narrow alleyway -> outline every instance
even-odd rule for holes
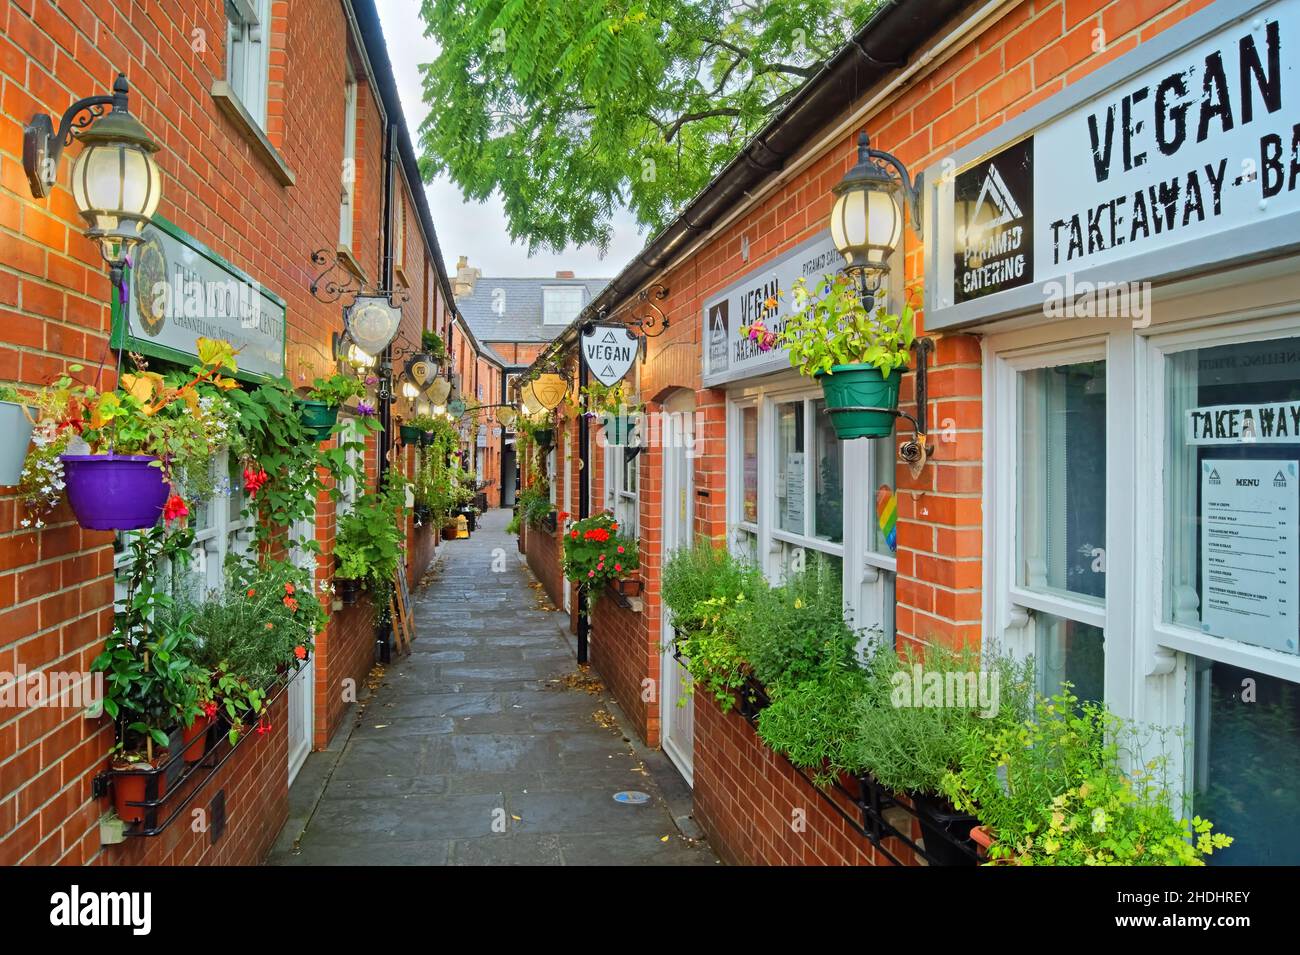
[[[508,511],[486,513],[472,539],[445,544],[432,582],[414,596],[417,638],[411,655],[390,665],[356,720],[327,751],[312,754],[291,791],[290,818],[268,862],[273,865],[436,864],[716,864],[707,844],[684,838],[673,819],[690,809],[670,777],[662,788],[646,768],[662,755],[635,752],[592,675],[579,671],[560,614],[548,609],[505,529]],[[616,801],[616,792],[648,793],[648,803]]]

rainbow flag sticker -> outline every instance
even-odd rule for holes
[[[897,536],[896,528],[897,510],[897,496],[887,485],[881,485],[876,494],[876,509],[879,527],[882,534],[891,551],[895,551]]]

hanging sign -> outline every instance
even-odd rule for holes
[[[284,377],[286,312],[285,301],[190,236],[162,218],[156,218],[143,230],[143,241],[133,253],[128,278],[130,292],[126,309],[122,308],[117,289],[113,290],[113,346],[191,365],[196,354],[196,338],[227,339],[238,351],[239,377],[267,379]]]
[[[785,255],[750,273],[726,290],[705,302],[703,314],[703,381],[708,386],[789,369],[789,354],[781,347],[763,351],[757,342],[741,334],[740,329],[760,319],[768,331],[780,333],[793,309],[790,291],[798,277],[806,279],[810,287],[843,267],[844,262],[827,232],[798,246]]]
[[[566,379],[559,375],[551,373],[541,375],[528,386],[536,402],[547,410],[554,410],[564,400],[568,393],[568,383]]]
[[[1201,629],[1212,635],[1294,654],[1300,652],[1297,646],[1297,580],[1300,573],[1300,549],[1297,542],[1300,468],[1295,460],[1206,459],[1201,462]]]
[[[467,406],[464,400],[460,398],[453,398],[447,405],[448,413],[455,418],[459,418],[465,413]]]
[[[612,386],[623,379],[632,366],[638,351],[637,337],[626,327],[621,325],[594,325],[582,334],[582,355],[592,373],[604,386]]]
[[[438,366],[428,354],[420,353],[411,357],[407,365],[407,371],[411,378],[418,387],[423,388],[433,379],[437,372]]]
[[[1211,406],[1187,410],[1186,444],[1191,445],[1232,445],[1256,443],[1277,443],[1300,444],[1300,402],[1278,402],[1272,403]]]
[[[1264,255],[1293,241],[1300,216],[1300,0],[1273,0],[1244,17],[1206,11],[1160,34],[1161,44],[1143,44],[1045,101],[1021,121],[1017,118],[926,171],[926,207],[933,210],[933,255],[927,253],[926,324],[931,330],[1035,308],[1054,318],[1051,303],[1097,292],[1213,267],[1228,258]],[[1120,299],[1104,317],[1135,318],[1133,305]]]

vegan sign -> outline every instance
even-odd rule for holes
[[[594,325],[582,334],[582,353],[589,369],[604,386],[612,386],[623,379],[632,366],[638,351],[638,343],[634,334],[623,325]]]

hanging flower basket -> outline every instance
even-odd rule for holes
[[[312,434],[317,442],[326,440],[337,421],[338,415],[338,406],[317,400],[301,399],[299,403],[300,419],[305,429]]]
[[[539,447],[547,448],[552,446],[554,441],[554,429],[546,428],[548,429],[539,429],[534,432],[534,438]]]
[[[139,530],[153,527],[162,513],[170,491],[155,457],[144,455],[66,455],[62,456],[68,501],[79,524],[85,528],[95,530]]]
[[[866,437],[870,438],[887,437],[893,433],[903,371],[896,369],[886,376],[873,366],[864,364],[834,365],[829,373],[819,373],[815,376],[822,385],[826,406],[838,438],[844,440]]]
[[[413,445],[420,444],[424,433],[419,428],[409,425],[402,424],[399,428],[400,439],[404,445]]]
[[[435,432],[429,431],[421,433],[419,440],[422,447],[432,447],[435,443],[437,437]]]
[[[356,603],[362,588],[362,581],[357,578],[341,578],[336,576],[333,582],[335,595],[344,605],[349,606]]]
[[[0,486],[15,486],[20,482],[33,426],[22,405],[16,402],[0,401]]]

